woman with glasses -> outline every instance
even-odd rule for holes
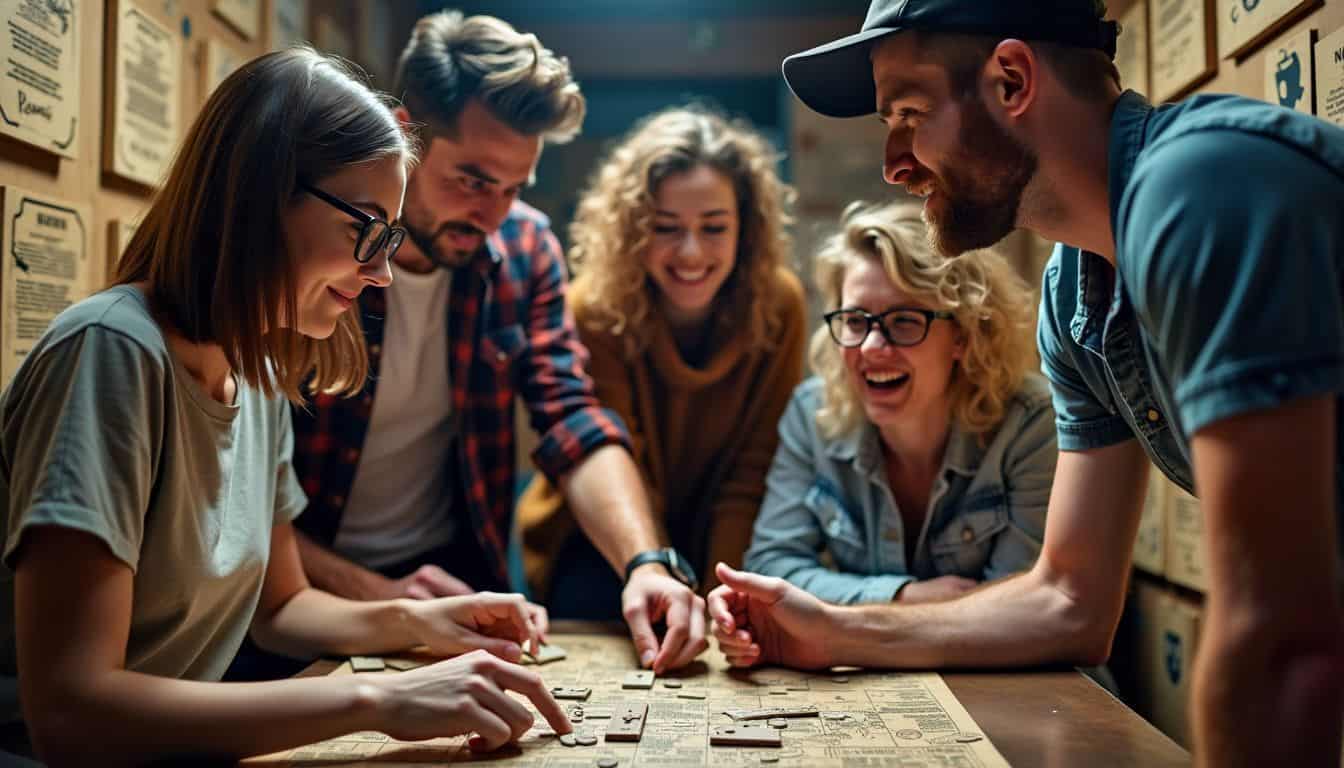
[[[769,473],[766,495],[746,559],[746,570],[778,576],[833,603],[946,600],[987,581],[1029,568],[1039,553],[1056,458],[1055,424],[1048,391],[1041,377],[1027,371],[1033,361],[1030,332],[1033,304],[1030,289],[1001,258],[981,251],[947,259],[930,247],[918,205],[896,204],[883,207],[852,206],[843,217],[840,233],[830,238],[816,259],[816,284],[828,313],[811,341],[811,362],[817,375],[798,386],[780,424],[780,444]]]
[[[519,514],[529,580],[557,617],[610,618],[619,604],[621,582],[637,567],[659,568],[703,591],[713,585],[707,567],[718,561],[740,563],[764,489],[764,478],[777,441],[776,424],[801,373],[805,336],[805,307],[800,281],[787,269],[786,206],[793,193],[775,175],[775,154],[766,140],[749,127],[698,108],[674,108],[647,118],[613,149],[582,198],[572,230],[572,257],[578,273],[569,293],[581,336],[593,356],[589,368],[600,400],[621,415],[629,429],[653,509],[672,551],[636,557],[623,575],[614,573],[577,529],[556,488],[538,478],[520,501]]]
[[[349,309],[363,287],[389,283],[388,260],[403,236],[396,226],[413,149],[387,106],[341,64],[304,48],[256,58],[225,81],[204,106],[107,289],[74,305],[54,320],[0,398],[0,516],[4,523],[0,669],[20,694],[4,713],[0,748],[34,753],[51,765],[122,765],[232,758],[284,749],[356,731],[376,729],[407,740],[475,732],[472,747],[491,748],[524,734],[534,719],[506,690],[525,693],[560,732],[568,723],[536,675],[499,658],[515,659],[545,632],[545,614],[515,594],[357,604],[310,588],[299,562],[291,522],[307,503],[290,463],[293,444],[288,404],[312,390],[357,391],[368,366],[358,319]],[[376,654],[423,646],[445,655],[488,649],[395,676],[342,676],[240,684],[218,682],[248,632],[263,647],[297,656]]]

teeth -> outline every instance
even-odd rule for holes
[[[905,378],[907,374],[896,372],[875,372],[865,374],[866,381],[881,384]]]
[[[697,282],[705,277],[709,271],[708,267],[693,271],[673,269],[671,271],[674,277],[679,280],[685,282]]]

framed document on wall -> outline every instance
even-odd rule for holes
[[[1317,114],[1324,119],[1344,127],[1344,28],[1340,28],[1316,44],[1315,48],[1317,108]]]
[[[1217,70],[1213,31],[1212,0],[1147,0],[1149,21],[1151,28],[1150,42],[1152,99],[1157,102],[1167,101],[1180,97],[1214,75]]]
[[[79,35],[81,30],[80,5],[78,0],[0,0],[0,76],[0,132],[72,160],[79,156],[76,138],[80,105]]]
[[[55,316],[75,302],[84,298],[101,275],[94,275],[90,257],[89,213],[86,206],[38,195],[13,186],[1,187],[3,219],[0,223],[0,246],[3,250],[3,261],[0,265],[0,386],[7,385],[22,362]]]
[[[1219,56],[1223,58],[1241,58],[1253,51],[1291,23],[1313,8],[1321,4],[1321,0],[1218,0],[1219,16],[1217,20],[1219,27]]]
[[[308,0],[273,0],[271,7],[269,50],[278,50],[308,40],[311,36],[308,30]]]
[[[260,0],[212,0],[211,7],[214,14],[222,19],[240,34],[245,40],[252,40],[258,38],[261,16]]]
[[[204,43],[202,89],[202,101],[206,100],[223,81],[246,62],[247,58],[230,46],[215,39],[207,39]]]
[[[1266,49],[1265,64],[1265,101],[1309,114],[1315,114],[1315,88],[1313,48],[1316,34],[1315,29],[1307,29],[1296,35],[1276,42]]]
[[[1121,33],[1118,39],[1115,63],[1120,74],[1122,86],[1146,95],[1150,93],[1148,42],[1148,25],[1147,4],[1143,2],[1135,2],[1117,19],[1121,26]]]
[[[131,0],[109,0],[107,46],[106,121],[103,146],[103,170],[147,186],[156,186],[166,174],[178,142],[180,126],[179,114],[182,61],[180,41],[177,35]]]

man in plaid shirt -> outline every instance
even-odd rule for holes
[[[387,290],[366,289],[359,300],[372,372],[363,393],[349,400],[319,394],[308,407],[294,411],[295,467],[311,501],[296,523],[305,570],[314,585],[350,599],[425,598],[508,588],[506,555],[512,520],[515,473],[515,398],[522,397],[541,443],[532,456],[540,469],[559,484],[589,538],[618,572],[630,571],[621,604],[642,662],[658,671],[686,665],[705,648],[704,602],[668,566],[631,562],[662,547],[621,419],[598,404],[584,366],[587,358],[565,306],[566,273],[560,247],[544,216],[517,199],[532,177],[544,141],[563,142],[577,133],[586,107],[566,61],[498,19],[443,11],[420,19],[398,67],[396,93],[404,102],[397,115],[420,136],[423,157],[408,182],[402,218],[409,237],[394,259],[394,281]],[[668,628],[661,641],[650,627],[661,619]]]

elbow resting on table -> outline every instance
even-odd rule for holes
[[[1058,641],[1056,661],[1086,666],[1098,666],[1106,663],[1110,657],[1115,633],[1123,608],[1123,593],[1114,596],[1108,593],[1098,594],[1076,588],[1064,581],[1051,579],[1043,576],[1045,588],[1051,591],[1048,625],[1053,627]],[[1032,573],[1040,576],[1039,570]]]

